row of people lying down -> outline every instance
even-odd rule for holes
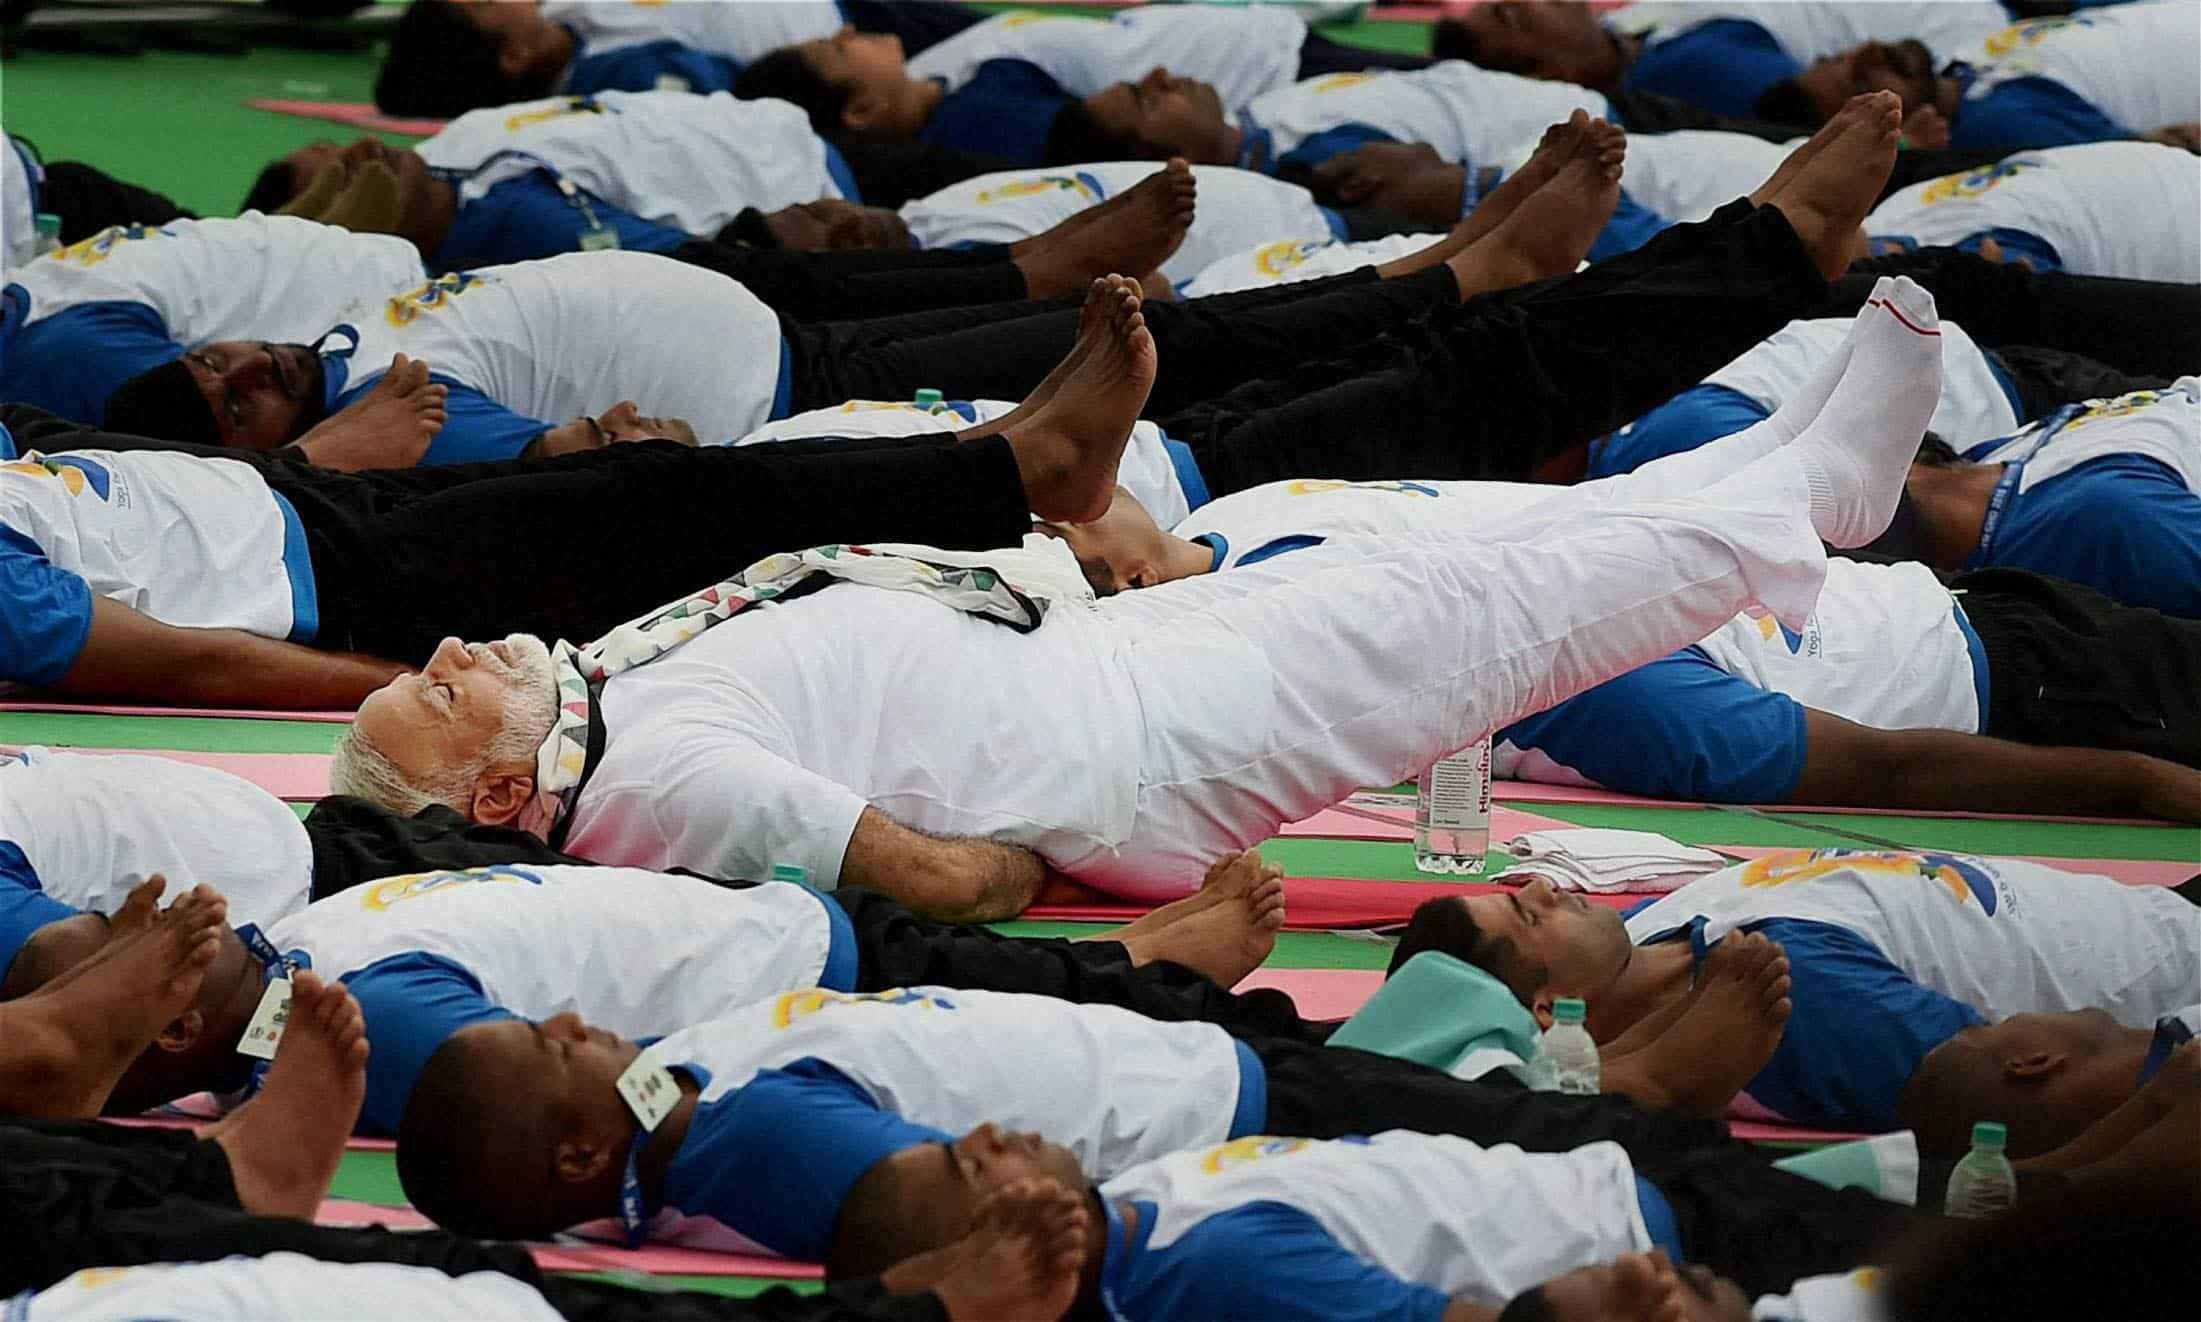
[[[67,1209],[25,1236],[56,1251],[13,1259],[10,1287],[47,1281],[119,1242],[126,1262],[207,1252],[335,1248],[339,1260],[384,1256],[389,1244],[250,1223],[219,1206],[298,1217],[318,1204],[354,1116],[399,1098],[398,1169],[413,1203],[461,1233],[532,1238],[588,1221],[821,1259],[836,1277],[871,1277],[984,1229],[990,1199],[1040,1180],[1089,1194],[1081,1288],[1106,1290],[1114,1316],[1191,1322],[1260,1300],[1262,1316],[1328,1318],[1375,1301],[1404,1316],[1497,1305],[1547,1280],[1646,1249],[1734,1276],[1748,1299],[1871,1260],[1947,1178],[1941,1151],[1983,1104],[2008,1109],[2029,1198],[2144,1175],[2181,1187],[2201,1177],[2190,1136],[2201,1109],[2201,1055],[2190,1009],[2132,1052],[2116,1028],[2058,1029],[2025,1017],[1966,1031],[1926,1058],[1902,1099],[1929,1127],[1846,1151],[1852,1188],[1830,1190],[1827,1154],[1775,1163],[1681,1110],[1526,1092],[1501,1076],[1472,1081],[1368,1052],[1256,1034],[1200,1021],[1161,1022],[1113,1005],[936,985],[862,994],[804,987],[738,1007],[641,1047],[570,1012],[530,1020],[486,997],[542,998],[548,940],[575,939],[615,909],[659,908],[666,923],[746,906],[753,924],[675,976],[701,982],[742,961],[803,963],[765,929],[817,899],[784,882],[746,891],[606,869],[511,865],[377,881],[310,906],[343,917],[306,950],[256,938],[293,1000],[281,1045],[203,1138],[145,1134],[109,1143],[76,1127],[0,1125],[12,1210]],[[1898,901],[1930,946],[1954,875],[1988,918],[2034,908],[2064,880],[2000,873],[1971,859],[1866,856],[1781,860],[1813,918],[1691,928],[1703,965],[1689,988],[1687,958],[1598,988],[1642,1016],[1606,1048],[1648,1098],[1701,1107],[1811,1012],[1814,954],[1784,955],[1865,926],[1874,901]],[[2,1004],[10,1112],[79,1117],[145,1076],[145,1058],[176,1055],[232,981],[226,906],[203,885],[157,914],[158,878],[132,890],[100,948],[62,978]],[[1802,1286],[1772,1317],[1872,1317],[1873,1299],[1828,1281]],[[1434,1036],[1500,1037],[1473,998],[1415,996]],[[1766,908],[1748,877],[1657,900],[1659,923],[1684,910]],[[330,988],[346,940],[409,928],[418,952],[385,954]],[[1216,869],[1217,906],[1232,905],[1273,883],[1273,871],[1242,855]],[[2150,917],[2173,932],[2201,927],[2190,899],[2103,883],[2093,897],[2157,895]],[[1511,959],[1547,959],[1580,942],[1559,931],[1499,938]],[[1408,1188],[1428,1196],[1428,1233],[1404,1240],[1387,1231]],[[1400,984],[1445,956],[1411,950],[1447,926],[1424,915],[1401,950]],[[466,1260],[464,1247],[431,1238],[395,1258],[450,1269]],[[2159,954],[2190,995],[2201,940]],[[1836,995],[1887,1009],[1883,1034],[1907,1016],[1852,976]],[[1850,1043],[1860,1087],[1891,1042]],[[1970,972],[2016,988],[2024,954]],[[630,1103],[638,1077],[655,1079],[663,1105]],[[620,1002],[621,990],[582,986],[583,1006]],[[454,1029],[453,1006],[469,996],[483,1007]],[[612,984],[632,970],[583,960]],[[1548,920],[1560,912],[1532,891],[1524,900]],[[2122,953],[2135,922],[2100,946]],[[1160,966],[1130,981],[1186,976]]]

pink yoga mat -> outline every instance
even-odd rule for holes
[[[279,720],[350,724],[354,714],[349,711],[299,711],[133,706],[54,702],[0,702],[0,713],[35,713],[162,717],[189,717],[256,720]]]
[[[366,131],[425,136],[435,134],[445,126],[446,120],[384,116],[369,102],[355,102],[252,98],[244,102],[247,106],[276,113],[333,122]]]
[[[1400,809],[1378,808],[1358,796],[1298,822],[1285,825],[1278,834],[1287,837],[1315,837],[1346,840],[1409,841],[1413,838],[1411,801],[1406,801]],[[1572,828],[1575,824],[1495,804],[1492,810],[1491,839],[1498,843],[1529,831]]]
[[[1313,1020],[1334,1020],[1348,1018],[1364,1005],[1382,984],[1384,974],[1375,969],[1297,969],[1263,968],[1248,976],[1234,989],[1241,992],[1262,988],[1280,990],[1291,996],[1302,1018]]]
[[[71,751],[95,755],[130,755],[153,756],[221,770],[248,780],[278,797],[296,800],[317,800],[329,795],[329,758],[323,754],[219,754],[171,750],[82,748]]]
[[[1288,876],[1285,880],[1287,903],[1286,930],[1321,930],[1382,926],[1405,922],[1420,903],[1447,895],[1471,896],[1506,892],[1515,888],[1478,883],[1412,882]],[[1154,907],[1130,901],[1103,903],[1037,905],[1020,917],[1037,920],[1127,922]],[[1586,900],[1615,908],[1625,908],[1645,898],[1637,895],[1588,895]]]
[[[1753,1121],[1730,1120],[1730,1130],[1734,1137],[1752,1142],[1784,1142],[1822,1144],[1846,1142],[1872,1137],[1868,1134]]]
[[[1604,805],[1624,807],[1705,809],[1714,806],[1703,802],[1650,798],[1597,788],[1504,780],[1493,783],[1493,798],[1511,802]],[[2162,826],[2163,822],[2146,819],[2060,815],[2039,815],[1943,810],[1939,811],[1790,804],[1750,805],[1766,812],[2034,821],[2080,824],[2120,824]]]

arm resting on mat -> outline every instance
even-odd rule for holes
[[[406,668],[396,663],[353,653],[326,652],[230,629],[183,628],[164,624],[117,602],[95,598],[91,630],[79,657],[53,688],[62,693],[168,702],[184,705],[312,709],[350,708]]]
[[[1937,730],[1879,730],[1807,707],[1805,767],[1785,801],[1849,806],[2013,812],[2134,813],[2180,821],[2201,821],[2201,772],[2133,752],[2030,745],[1979,735]]]
[[[867,807],[859,818],[844,855],[841,876],[842,884],[860,886],[890,896],[916,911],[934,919],[964,922],[992,921],[1013,917],[1031,903],[1048,871],[1042,858],[1024,848],[980,839],[936,837],[904,827],[876,809]]]

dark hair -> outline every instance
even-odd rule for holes
[[[1558,1315],[1546,1296],[1542,1287],[1538,1286],[1515,1296],[1498,1315],[1494,1322],[1558,1322]]]
[[[549,93],[551,81],[538,77],[509,78],[500,70],[500,38],[474,24],[451,0],[414,0],[392,30],[389,47],[374,87],[375,104],[384,114],[447,118],[478,108],[534,98]]]
[[[219,423],[181,356],[127,379],[111,393],[103,409],[102,428],[114,433],[213,446],[221,444]]]
[[[1756,118],[1784,125],[1807,126],[1818,124],[1823,118],[1809,95],[1796,78],[1788,78],[1773,84],[1756,100],[1752,112]]]
[[[843,1197],[823,1265],[828,1279],[857,1279],[877,1276],[903,1259],[942,1247],[947,1243],[925,1243],[931,1217],[913,1216],[900,1197],[896,1163],[883,1157],[863,1172]]]
[[[1460,60],[1486,67],[1496,67],[1485,63],[1487,56],[1481,49],[1474,31],[1462,20],[1455,18],[1439,19],[1432,31],[1431,56],[1439,60]]]
[[[270,163],[259,173],[240,207],[240,211],[258,211],[271,214],[291,201],[299,192],[294,169],[286,159],[278,158]]]
[[[2168,1173],[2096,1183],[2071,1184],[2052,1194],[2022,1198],[2013,1210],[1993,1220],[1945,1221],[1909,1240],[1882,1278],[1885,1312],[1892,1322],[1996,1322],[2011,1318],[2154,1318],[2189,1313],[2193,1263],[2201,1253],[2201,1207],[2188,1184]]]
[[[1082,102],[1072,101],[1064,106],[1051,123],[1043,148],[1043,164],[1048,166],[1079,165],[1100,162],[1163,158],[1160,150],[1135,137],[1120,137],[1103,129],[1093,118]]]
[[[806,112],[816,133],[828,137],[844,132],[843,114],[850,98],[849,90],[829,83],[805,61],[799,48],[791,46],[774,50],[748,65],[736,79],[732,92],[738,99],[777,99],[791,103]]]
[[[1934,431],[1925,432],[1914,460],[1918,464],[1935,468],[1959,468],[1969,466],[1971,462],[1960,454]]]
[[[1501,946],[1510,948],[1510,941],[1493,942],[1486,940],[1467,905],[1454,896],[1428,900],[1417,907],[1392,954],[1385,976],[1390,977],[1415,955],[1428,951],[1436,951],[1497,974],[1501,972],[1479,957],[1502,956]]]
[[[500,1095],[477,1065],[479,1054],[463,1036],[455,1036],[438,1047],[421,1070],[407,1100],[397,1133],[396,1170],[408,1202],[443,1228],[469,1237],[489,1239],[536,1239],[561,1230],[555,1210],[533,1190],[509,1187],[512,1170],[539,1171],[547,1165],[547,1154],[526,1152],[527,1143],[541,1141],[541,1126],[524,1122],[513,1097]]]

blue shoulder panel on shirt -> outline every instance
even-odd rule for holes
[[[1158,1209],[1152,1203],[1138,1202],[1139,1226],[1126,1242],[1119,1216],[1111,1208],[1108,1249],[1100,1288],[1110,1315],[1117,1318],[1256,1318],[1271,1322],[1439,1322],[1450,1303],[1444,1291],[1402,1279],[1360,1257],[1337,1241],[1309,1212],[1280,1202],[1262,1201],[1231,1208],[1203,1218],[1161,1249],[1149,1247]]]
[[[1588,261],[1601,261],[1642,247],[1658,234],[1673,224],[1672,220],[1636,202],[1623,189],[1612,217],[1601,230],[1587,253]]]
[[[552,425],[511,411],[478,390],[440,373],[431,373],[431,379],[447,386],[447,422],[429,446],[420,467],[515,459]],[[332,404],[331,411],[350,405],[381,378],[379,373],[352,385]]]
[[[1719,668],[1703,651],[1692,646],[1592,688],[1501,731],[1500,738],[1522,749],[1533,749],[1607,788],[1649,796],[1738,803],[1779,801],[1793,788],[1805,765],[1805,709],[1789,696],[1764,690]]]
[[[2201,500],[2168,465],[2140,454],[2095,458],[2009,499],[1990,536],[1966,568],[1990,565],[2024,569],[2084,583],[2126,604],[2149,607],[2188,618],[2201,618]]]
[[[688,47],[668,38],[596,54],[584,54],[569,67],[565,91],[579,95],[609,90],[634,91],[658,90],[667,78],[678,79],[689,92],[702,93],[732,90],[742,67],[729,56]]]
[[[1075,100],[1039,67],[1026,61],[1002,58],[984,61],[965,85],[943,97],[919,135],[922,140],[987,156],[1025,168],[1045,165],[1045,146],[1056,116]]]
[[[1932,1049],[1964,1029],[1987,1021],[1976,1009],[1915,981],[1864,937],[1847,928],[1812,920],[1776,919],[1746,925],[1783,945],[1790,965],[1792,1013],[1772,1059],[1745,1090],[1756,1100],[1797,1121],[1878,1132],[1896,1127],[1895,1104],[1916,1067]]]
[[[0,681],[43,687],[59,681],[74,665],[88,640],[93,618],[92,592],[81,576],[53,565],[35,543],[12,527],[0,523],[0,603]]]
[[[328,978],[341,978],[361,1006],[371,1047],[366,1074],[366,1092],[359,1128],[364,1133],[395,1137],[414,1083],[433,1055],[451,1036],[468,1025],[517,1017],[488,1000],[477,977],[456,962],[432,953],[416,951],[385,958],[357,971],[322,970]]]
[[[154,308],[135,302],[109,301],[76,305],[11,330],[5,362],[0,362],[0,398],[39,407],[69,420],[96,427],[102,420],[107,400],[116,388],[136,375],[182,356],[183,348],[172,340],[164,323]]]
[[[767,1071],[698,1108],[664,1182],[664,1203],[689,1216],[710,1217],[755,1242],[790,1257],[818,1262],[826,1255],[843,1199],[863,1173],[880,1159],[907,1148],[950,1140],[952,1136],[884,1109],[861,1086],[823,1061],[807,1058]],[[680,1068],[680,1060],[665,1058],[667,1067]]]
[[[1363,123],[1354,122],[1339,125],[1308,136],[1270,165],[1268,172],[1273,174],[1277,166],[1288,164],[1311,167],[1367,144],[1395,141],[1394,137],[1385,130]]]
[[[1759,24],[1743,19],[1718,19],[1699,23],[1669,38],[1660,39],[1654,32],[1623,79],[1627,88],[1675,96],[1721,114],[1751,116],[1760,97],[1776,84],[1801,72],[1804,67]]]
[[[1632,471],[1655,459],[1692,450],[1715,439],[1734,434],[1770,416],[1770,411],[1748,396],[1725,386],[1704,384],[1685,391],[1647,413],[1624,429],[1591,444],[1587,476],[1594,479]]]
[[[651,222],[585,194],[586,209],[564,195],[549,172],[538,170],[498,184],[481,197],[462,201],[451,229],[433,257],[439,271],[538,259],[582,250],[582,237],[592,232],[590,217],[602,228],[615,234],[622,250],[669,253],[691,239],[685,232]]]
[[[2094,142],[2138,136],[2134,131],[2116,122],[2071,88],[2046,77],[2024,77],[1999,83],[1982,96],[1961,101],[1950,129],[1951,148],[2033,148]]]
[[[40,879],[21,850],[11,842],[0,839],[0,978],[4,978],[13,960],[33,933],[47,924],[73,916],[81,911],[42,893]]]

